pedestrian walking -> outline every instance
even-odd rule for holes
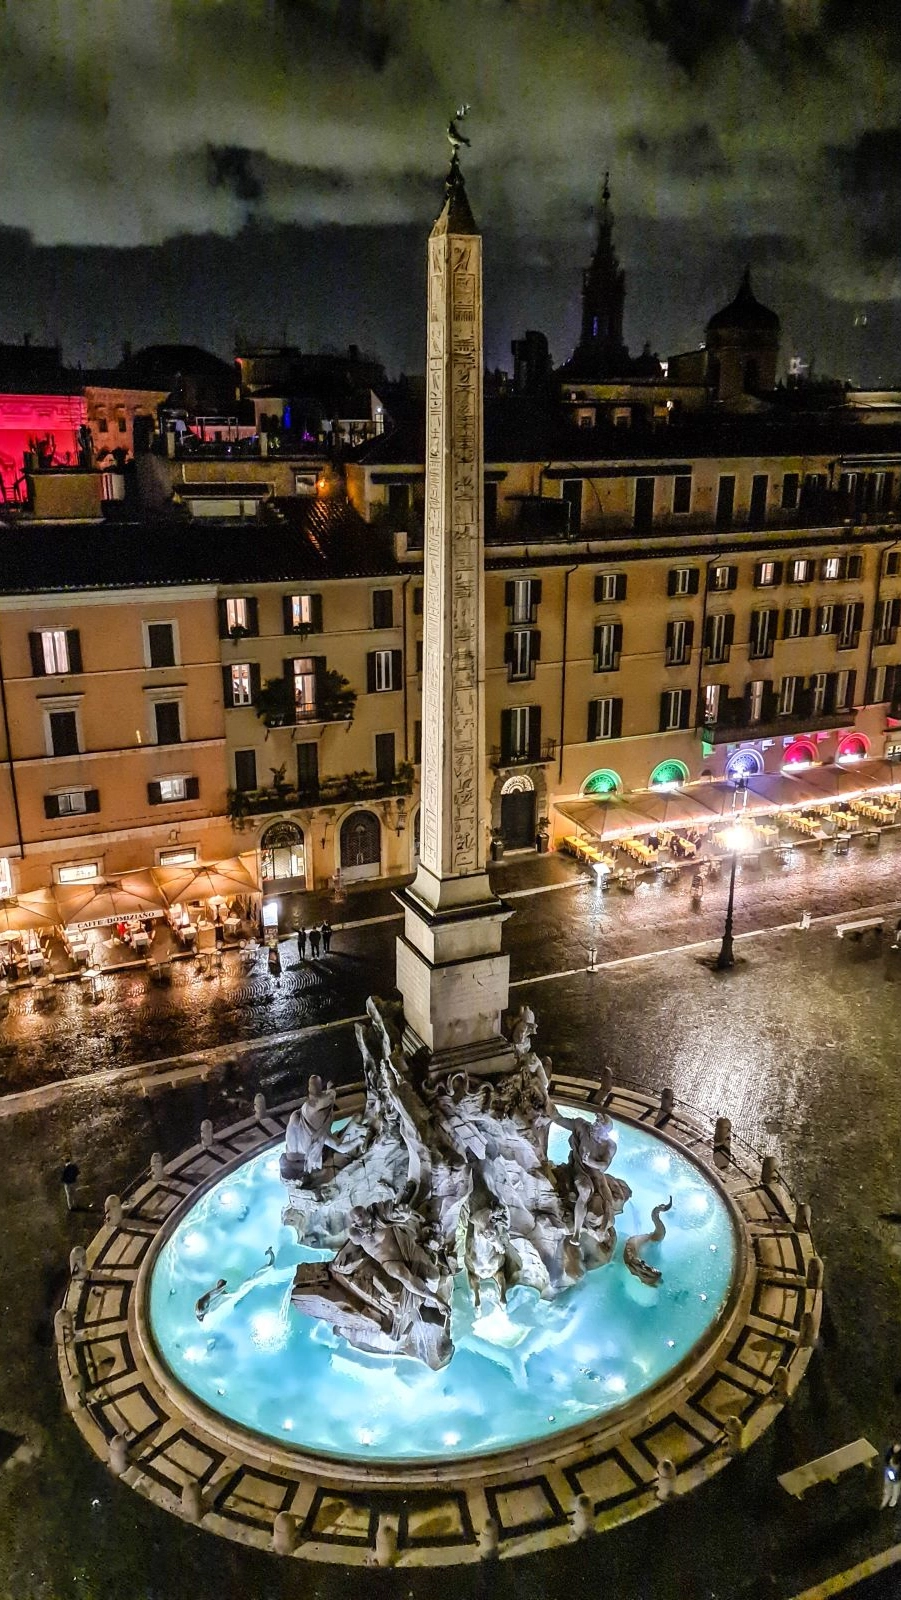
[[[301,926],[297,930],[298,948],[298,956],[301,961],[306,958],[307,931]]]
[[[79,1174],[79,1166],[70,1158],[66,1162],[61,1172],[61,1180],[66,1200],[67,1210],[71,1212],[74,1208],[74,1194]]]
[[[329,954],[332,934],[332,929],[330,924],[327,920],[323,920],[320,931],[321,935],[323,952]]]
[[[896,1440],[886,1449],[884,1461],[884,1479],[881,1509],[894,1509],[898,1506],[901,1493],[901,1441]]]
[[[311,951],[311,955],[314,960],[318,958],[320,947],[320,930],[315,926],[309,930],[309,938]]]
[[[268,970],[271,977],[276,981],[280,980],[281,972],[281,963],[277,942],[270,946],[268,958]]]

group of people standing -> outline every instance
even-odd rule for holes
[[[297,928],[298,954],[300,959],[318,959],[321,950],[323,954],[329,954],[332,932],[331,924],[327,921],[323,921],[321,925],[305,929],[301,927]]]

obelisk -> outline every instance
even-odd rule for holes
[[[501,1014],[508,1004],[509,958],[501,954],[502,925],[510,911],[491,891],[486,870],[487,824],[484,687],[483,362],[481,240],[470,208],[457,154],[462,139],[453,122],[449,130],[453,152],[444,205],[429,238],[424,563],[424,620],[420,858],[415,882],[398,896],[405,911],[404,933],[397,940],[397,982],[404,999],[408,1049],[428,1048],[435,1073],[448,1070],[456,1063],[474,1073],[509,1069],[510,1049],[500,1032]]]

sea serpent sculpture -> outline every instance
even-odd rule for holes
[[[401,1006],[369,998],[366,1021],[355,1026],[367,1088],[364,1108],[336,1132],[334,1087],[311,1075],[306,1099],[289,1120],[280,1171],[289,1197],[282,1217],[305,1245],[335,1252],[331,1260],[299,1264],[291,1296],[298,1311],[323,1321],[360,1351],[413,1357],[438,1370],[452,1359],[451,1300],[456,1274],[464,1271],[477,1309],[486,1284],[492,1284],[502,1304],[511,1288],[523,1284],[549,1300],[572,1288],[586,1273],[611,1261],[616,1245],[615,1219],[631,1196],[629,1185],[608,1171],[616,1152],[613,1124],[603,1108],[590,1121],[561,1114],[550,1097],[547,1066],[532,1049],[535,1015],[524,1006],[512,1029],[513,1065],[509,1071],[473,1082],[463,1071],[430,1081],[424,1064],[404,1056]],[[661,1272],[640,1258],[639,1249],[666,1236],[659,1212],[669,1209],[672,1199],[653,1208],[653,1230],[626,1241],[624,1263],[645,1285],[659,1285]],[[548,1137],[552,1122],[569,1130],[569,1159],[559,1165],[548,1158]]]

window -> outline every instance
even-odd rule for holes
[[[401,521],[410,513],[412,502],[412,485],[408,483],[393,483],[388,485],[388,503],[389,517],[395,521]]]
[[[164,668],[176,665],[174,626],[171,622],[146,623],[146,650],[145,654],[147,665],[152,668]]]
[[[816,630],[817,635],[828,635],[836,632],[843,608],[832,604],[825,604],[817,607]]]
[[[617,738],[621,735],[622,725],[622,699],[608,697],[589,701],[587,737],[589,741]]]
[[[885,576],[898,576],[901,571],[901,551],[895,550],[889,550],[884,554],[883,569]]]
[[[814,571],[814,564],[812,560],[806,559],[794,559],[788,563],[788,581],[793,584],[799,584],[806,583],[812,580]]]
[[[258,604],[256,597],[239,597],[218,600],[219,624],[219,633],[221,638],[233,637],[238,632],[255,637],[259,634]]]
[[[749,654],[751,659],[770,658],[773,653],[778,615],[777,611],[768,609],[751,612],[751,622]]]
[[[522,706],[504,709],[501,714],[501,762],[513,762],[521,760],[536,760],[540,757],[541,711],[540,706]]]
[[[884,598],[880,601],[876,619],[875,644],[882,644],[894,643],[901,618],[901,599],[897,598],[890,599]]]
[[[57,882],[62,885],[73,884],[95,881],[100,878],[100,862],[92,861],[59,866],[55,869]]]
[[[853,702],[855,675],[853,671],[841,670],[835,674],[834,703],[836,710],[845,710],[850,708]]]
[[[782,577],[782,563],[769,560],[758,562],[755,567],[754,580],[754,586],[758,588],[775,586],[781,583]]]
[[[283,620],[285,633],[294,633],[321,632],[323,627],[322,618],[322,596],[317,593],[283,596]]]
[[[799,676],[793,675],[783,677],[780,687],[778,707],[778,715],[783,716],[791,716],[795,711],[804,679]]]
[[[484,530],[486,537],[496,533],[498,504],[498,486],[496,482],[485,481],[483,488]]]
[[[391,628],[393,624],[393,591],[389,589],[373,590],[372,597],[372,628]]]
[[[540,633],[536,630],[518,629],[505,634],[505,661],[509,669],[508,680],[527,679],[534,676],[534,664],[540,657]]]
[[[234,751],[235,781],[235,789],[239,792],[248,792],[257,789],[256,753],[254,749],[244,749]]]
[[[595,603],[610,603],[622,601],[626,598],[627,582],[626,574],[622,573],[609,572],[596,575],[594,586],[594,597]]]
[[[253,695],[250,663],[238,663],[231,666],[228,670],[230,675],[231,703],[232,707],[247,706],[253,704]]]
[[[750,500],[748,524],[750,528],[755,529],[765,526],[768,494],[769,480],[768,474],[754,474],[752,480],[751,496]]]
[[[674,620],[667,623],[666,630],[665,661],[667,666],[681,666],[687,664],[690,658],[693,639],[693,621]]]
[[[752,723],[760,722],[762,718],[764,698],[767,685],[765,680],[756,680],[748,684],[746,692],[748,721]]]
[[[413,758],[415,764],[420,764],[422,759],[422,722],[418,718],[414,723],[414,754]]]
[[[690,512],[692,495],[692,476],[679,474],[674,477],[672,510],[674,514],[686,514]]]
[[[29,638],[32,672],[34,676],[56,675],[82,672],[82,665],[79,630],[75,629],[31,631]]]
[[[720,475],[718,486],[715,520],[717,528],[722,528],[731,526],[733,520],[736,479],[734,475]]]
[[[80,749],[77,714],[74,709],[48,711],[50,748],[48,753],[57,756],[70,756],[78,753]]]
[[[11,898],[13,891],[13,884],[10,863],[8,858],[0,858],[0,899]]]
[[[638,477],[635,484],[634,518],[633,523],[635,533],[651,533],[653,526],[655,481],[653,477]]]
[[[839,579],[843,576],[842,567],[842,559],[839,557],[830,557],[824,559],[821,564],[821,575],[824,580],[834,580]]]
[[[505,582],[505,602],[510,614],[510,620],[513,624],[522,623],[532,623],[536,621],[537,606],[541,603],[542,580],[530,579],[517,579]]]
[[[856,648],[859,642],[863,618],[863,603],[848,603],[841,609],[841,619],[838,631],[837,646],[839,650]]]
[[[730,613],[710,614],[706,620],[705,633],[705,644],[708,664],[724,664],[728,662],[731,648],[734,638],[734,616]]]
[[[106,434],[108,431],[108,421],[106,417],[100,417],[98,420],[98,429],[101,434]]]
[[[118,429],[119,433],[123,434],[127,432],[127,418],[123,415],[119,415],[117,419]]]
[[[199,778],[192,776],[170,776],[147,783],[148,803],[152,805],[190,800],[199,798]]]
[[[574,538],[578,536],[581,530],[583,485],[581,479],[563,480],[562,487],[562,498],[567,507],[567,532],[570,537]]]
[[[622,625],[618,623],[605,623],[596,626],[594,630],[593,648],[594,652],[594,668],[595,672],[615,671],[619,668],[622,645]]]
[[[800,484],[800,474],[793,472],[785,474],[783,478],[781,504],[782,510],[793,510],[798,509]]]
[[[788,608],[784,613],[783,626],[783,639],[794,639],[808,636],[810,632],[810,607],[804,606]]]
[[[820,714],[824,712],[829,682],[829,675],[825,673],[818,673],[811,678],[811,709],[814,714]]]
[[[670,596],[683,596],[697,593],[699,588],[699,568],[675,568],[669,570],[667,591]]]
[[[718,684],[709,684],[704,687],[704,721],[708,724],[714,724],[718,721],[720,703],[722,691],[722,686]]]
[[[294,658],[291,664],[291,673],[294,689],[295,719],[315,716],[317,709],[316,683],[317,679],[315,657]]]
[[[414,586],[412,593],[412,609],[414,617],[423,615],[423,602],[424,594],[423,585],[419,584]]]
[[[157,852],[157,864],[161,866],[179,866],[196,864],[198,857],[197,847],[187,846],[181,846],[169,849],[162,849]]]
[[[708,578],[708,589],[715,592],[731,592],[737,587],[738,575],[737,567],[729,565],[718,565],[709,569]]]
[[[661,696],[660,731],[670,731],[687,728],[689,723],[691,692],[687,689],[665,690]]]
[[[300,794],[308,797],[319,796],[319,779],[318,744],[310,741],[297,744],[297,786]]]
[[[393,732],[376,733],[375,740],[375,751],[376,779],[383,784],[389,784],[394,781],[395,771],[395,736]]]
[[[423,670],[424,650],[424,642],[421,638],[415,641],[415,669],[417,674],[421,675]]]
[[[49,818],[83,814],[99,810],[99,791],[77,788],[46,795],[44,801],[45,815]]]
[[[181,705],[178,700],[156,702],[153,707],[156,739],[157,744],[173,744],[181,742]]]
[[[402,654],[400,650],[380,650],[367,653],[367,692],[383,692],[402,688]]]

